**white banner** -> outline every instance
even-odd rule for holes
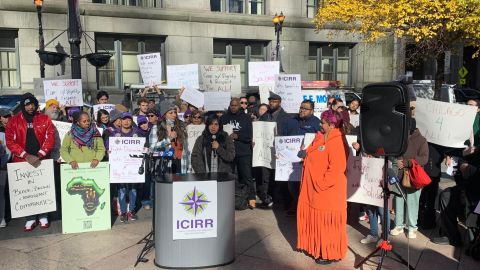
[[[240,65],[201,65],[201,75],[202,79],[203,87],[202,89],[208,92],[230,92],[232,96],[238,97],[241,93],[241,84]]]
[[[276,122],[271,122],[257,121],[252,123],[253,131],[253,140],[254,144],[252,158],[252,167],[264,167],[272,169],[275,169],[275,154],[274,143],[275,135],[274,137]]]
[[[302,168],[303,164],[298,156],[298,152],[300,151],[301,145],[304,139],[304,136],[279,136],[275,138],[276,163],[275,178],[276,181],[300,181],[301,179]]]
[[[477,111],[477,107],[431,100],[421,98],[417,98],[415,113],[416,124],[421,133],[427,140],[429,142],[443,146],[459,148],[465,148],[464,142],[470,138],[473,124]]]
[[[93,116],[94,120],[96,120],[97,114],[100,109],[106,110],[109,113],[116,108],[114,104],[95,104],[97,105],[93,105]]]
[[[280,65],[280,61],[267,61],[265,62],[248,62],[248,72],[249,86],[259,86],[262,84],[274,84],[275,80],[275,75],[279,75]]]
[[[35,168],[27,162],[9,163],[7,164],[9,184],[9,190],[12,218],[16,218],[21,217],[56,211],[56,203],[53,162],[52,158],[47,160],[42,160],[40,166]]]
[[[273,84],[262,84],[260,85],[259,86],[259,91],[260,99],[261,103],[265,104],[269,104],[268,99],[270,95],[270,90],[271,92],[275,92],[274,89],[275,85]]]
[[[204,124],[198,125],[189,124],[186,128],[187,132],[188,153],[188,155],[191,161],[191,155],[196,141],[205,129],[205,125]],[[189,162],[189,171],[192,171],[191,164],[191,162]]]
[[[189,87],[199,89],[199,76],[198,71],[199,67],[198,64],[188,64],[186,65],[167,65],[167,72],[168,86],[171,87],[178,88],[185,87],[185,88]]]
[[[146,138],[140,137],[109,137],[109,153],[110,175],[110,183],[143,183],[145,180],[145,174],[139,175],[138,171],[143,159],[130,157],[130,155],[141,155],[143,150]]]
[[[275,76],[275,87],[274,85],[275,93],[282,97],[282,108],[288,113],[298,113],[302,101],[301,88],[301,76],[298,74],[283,74]]]
[[[74,107],[77,106],[83,106],[82,83],[82,79],[68,79],[64,80],[44,80],[44,89],[45,101],[48,101],[50,99],[55,99],[59,102],[60,106]]]
[[[145,86],[153,86],[162,84],[162,71],[161,58],[160,53],[153,53],[149,54],[145,54],[137,55],[137,58],[139,66],[143,81]]]
[[[198,108],[200,108],[204,106],[204,102],[205,102],[203,93],[195,89],[190,87],[186,87],[185,90],[184,89],[180,98],[186,102],[189,103]]]
[[[172,211],[173,215],[173,240],[184,239],[189,239],[212,238],[217,237],[217,230],[218,226],[217,213],[218,202],[217,201],[217,181],[188,181],[184,182],[173,182],[173,207]]]
[[[303,100],[310,100],[314,102],[315,103],[314,114],[316,117],[320,118],[321,113],[326,110],[327,110],[328,106],[328,99],[331,97],[339,98],[343,100],[345,104],[345,98],[344,94],[339,91],[331,90],[302,90],[301,93]]]
[[[204,92],[204,109],[207,111],[223,111],[227,109],[228,109],[231,99],[231,93],[229,92]]]
[[[360,157],[352,157],[354,156],[348,158],[347,171],[347,201],[383,207],[383,197],[381,184],[383,180],[383,173],[384,159],[378,158]]]

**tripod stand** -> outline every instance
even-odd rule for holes
[[[401,263],[408,267],[409,269],[414,270],[413,266],[412,266],[404,259],[397,253],[393,251],[393,247],[388,238],[389,231],[386,225],[388,222],[388,201],[391,194],[401,195],[406,203],[406,198],[398,182],[399,181],[389,182],[388,177],[388,159],[389,158],[385,157],[384,167],[383,192],[383,214],[382,227],[383,225],[382,239],[380,243],[376,249],[364,258],[364,259],[353,267],[358,268],[365,263],[372,257],[377,256],[381,257],[378,265],[376,270],[381,270],[383,263],[384,259],[388,253],[392,253],[397,259],[389,257],[391,259]],[[389,183],[394,184],[397,188],[399,190],[400,194],[390,191],[388,187]],[[380,251],[380,255],[375,255],[375,254]]]

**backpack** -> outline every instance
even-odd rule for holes
[[[410,181],[413,187],[417,189],[420,189],[430,184],[431,183],[431,179],[430,178],[423,168],[423,167],[418,164],[413,158],[411,161],[412,165],[413,166],[409,169],[409,173]]]

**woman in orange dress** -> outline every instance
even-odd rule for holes
[[[347,219],[346,186],[347,148],[343,130],[343,123],[342,118],[338,112],[331,110],[321,113],[321,130],[312,143],[306,150],[302,179],[297,211],[297,235],[298,239],[297,248],[313,257],[318,264],[328,264],[345,258],[347,250],[347,244],[346,223]]]

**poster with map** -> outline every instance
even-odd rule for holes
[[[90,168],[90,163],[79,163],[79,169],[73,170],[69,164],[61,164],[61,184],[62,206],[62,231],[64,234],[73,233],[77,233],[112,229],[111,228],[110,191],[109,172],[109,166],[108,162],[100,162],[96,168]]]

